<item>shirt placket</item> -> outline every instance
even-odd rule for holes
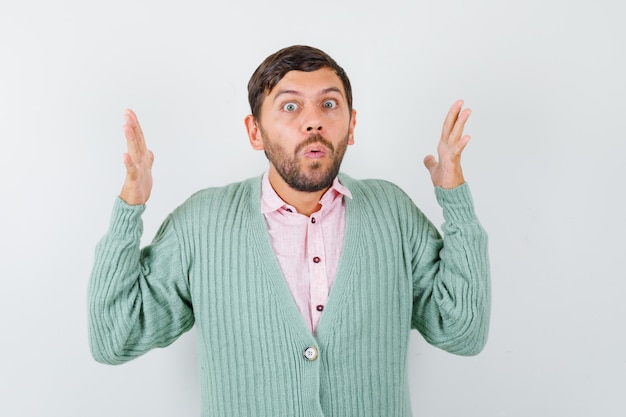
[[[321,212],[317,212],[310,216],[307,228],[307,260],[309,268],[310,290],[311,297],[310,312],[313,330],[315,332],[328,298],[328,282],[323,234],[321,224]]]

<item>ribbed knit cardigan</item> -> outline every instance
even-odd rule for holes
[[[260,177],[198,192],[168,216],[150,246],[140,249],[143,206],[129,206],[119,199],[115,203],[109,231],[98,244],[89,289],[89,326],[91,352],[97,361],[112,364],[124,363],[156,347],[168,346],[195,323],[197,330],[203,416],[306,417],[400,417],[411,416],[407,369],[407,351],[410,328],[416,328],[429,343],[456,354],[476,355],[486,343],[490,305],[490,285],[486,235],[475,215],[467,184],[451,190],[436,189],[436,196],[443,209],[445,240],[404,192],[391,183],[378,180],[355,180],[340,174],[340,180],[351,192],[354,199],[346,199],[345,244],[335,280],[315,335],[307,328],[294,302],[274,254],[260,206]],[[319,353],[315,360],[306,359],[303,352],[311,346]]]

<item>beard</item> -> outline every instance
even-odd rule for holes
[[[261,128],[261,132],[265,140],[265,155],[281,177],[291,189],[303,192],[316,192],[330,187],[339,172],[340,166],[348,144],[348,133],[336,149],[332,144],[318,133],[312,135],[305,141],[295,148],[293,155],[289,155],[283,147],[268,138],[265,131]],[[298,158],[298,154],[306,147],[314,143],[319,143],[325,146],[328,151],[327,157],[331,159],[330,164],[325,164],[321,161],[315,160],[310,161],[305,158]]]

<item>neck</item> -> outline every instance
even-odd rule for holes
[[[270,169],[269,174],[269,180],[272,187],[281,199],[296,209],[298,213],[308,216],[316,212],[321,208],[319,202],[322,196],[330,187],[314,192],[306,192],[296,190],[290,187],[274,169]]]

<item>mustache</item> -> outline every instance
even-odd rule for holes
[[[311,135],[303,142],[297,146],[295,150],[295,154],[299,153],[303,149],[308,146],[312,144],[319,143],[325,146],[332,154],[335,151],[333,145],[320,134],[316,133]]]

